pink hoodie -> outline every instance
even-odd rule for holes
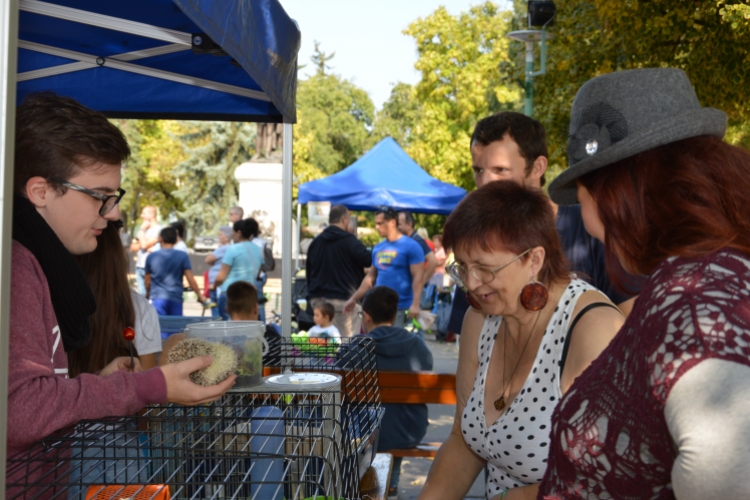
[[[144,372],[134,374],[120,370],[106,377],[84,374],[72,379],[68,379],[67,360],[51,300],[47,281],[39,264],[31,252],[18,242],[12,242],[11,299],[9,351],[7,453],[8,459],[29,448],[32,443],[80,420],[133,414],[149,404],[160,404],[166,402],[166,382],[161,370],[157,368]],[[22,480],[22,470],[6,477],[8,484]],[[40,476],[44,471],[39,470],[33,475]],[[33,477],[22,481],[33,482]]]

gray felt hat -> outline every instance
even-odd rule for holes
[[[590,172],[653,148],[687,138],[704,135],[723,137],[726,130],[727,120],[726,114],[719,110],[701,106],[685,72],[674,68],[652,68],[616,72],[594,78],[585,83],[577,93],[572,107],[568,147],[569,167],[551,183],[548,190],[552,200],[559,204],[568,205],[577,203],[576,194],[576,179]]]

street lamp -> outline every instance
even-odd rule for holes
[[[530,29],[510,32],[506,35],[511,39],[524,42],[526,46],[525,97],[524,115],[532,116],[533,88],[533,77],[546,74],[546,40],[554,38],[554,35],[547,33],[546,28],[552,26],[556,13],[556,9],[553,1],[540,1],[528,0],[528,25]],[[533,71],[533,49],[536,42],[541,42],[540,71]],[[541,30],[531,29],[534,26],[542,26]]]

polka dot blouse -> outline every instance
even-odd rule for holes
[[[479,364],[472,392],[463,413],[461,425],[463,437],[470,449],[488,462],[488,480],[486,484],[486,498],[491,498],[506,489],[537,483],[542,480],[547,465],[551,416],[555,407],[562,396],[559,364],[573,311],[578,299],[583,293],[594,288],[582,280],[574,279],[562,295],[548,324],[534,361],[533,367],[515,399],[491,427],[487,427],[483,408],[485,379],[491,355],[503,318],[499,316],[488,316],[483,325],[478,345]]]

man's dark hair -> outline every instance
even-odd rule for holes
[[[335,309],[333,305],[328,302],[323,301],[316,303],[313,307],[314,310],[320,310],[321,314],[327,317],[332,321],[335,315]]]
[[[391,220],[397,220],[398,214],[396,210],[391,207],[380,207],[375,213],[374,215],[383,214],[386,221]]]
[[[257,237],[259,233],[259,226],[256,220],[252,218],[246,218],[248,219],[243,219],[234,223],[233,226],[234,231],[240,231],[244,238],[251,239]]]
[[[409,211],[402,211],[398,213],[405,215],[404,216],[405,222],[411,226],[414,227],[415,223],[415,220],[413,214]]]
[[[518,145],[520,154],[526,161],[526,175],[530,174],[534,162],[539,156],[548,157],[545,128],[538,120],[516,112],[504,111],[485,118],[479,121],[475,127],[471,140],[472,147],[475,143],[486,146],[493,142],[502,140],[507,134]],[[544,175],[540,180],[542,187],[546,181]]]
[[[339,204],[332,206],[329,213],[329,224],[336,224],[340,223],[342,218],[348,214],[348,210],[346,206]]]
[[[392,323],[395,321],[398,311],[399,294],[394,290],[385,286],[376,286],[370,290],[365,294],[362,307],[364,311],[370,316],[375,324]]]
[[[244,316],[251,315],[256,309],[258,302],[257,290],[255,286],[246,281],[236,281],[229,286],[226,291],[226,310],[228,314],[240,314]]]
[[[58,96],[50,92],[27,95],[16,111],[16,137],[14,191],[24,197],[28,180],[37,176],[50,180],[65,181],[77,174],[80,170],[91,167],[98,163],[120,166],[131,154],[123,133],[101,113],[87,108],[70,98]],[[57,184],[58,192],[63,193],[68,189]]]
[[[169,227],[175,229],[179,237],[180,238],[184,240],[185,234],[185,227],[183,222],[181,221],[177,221],[170,224]]]
[[[177,232],[174,228],[170,227],[166,227],[160,231],[160,237],[163,242],[167,244],[175,244],[177,240]]]

